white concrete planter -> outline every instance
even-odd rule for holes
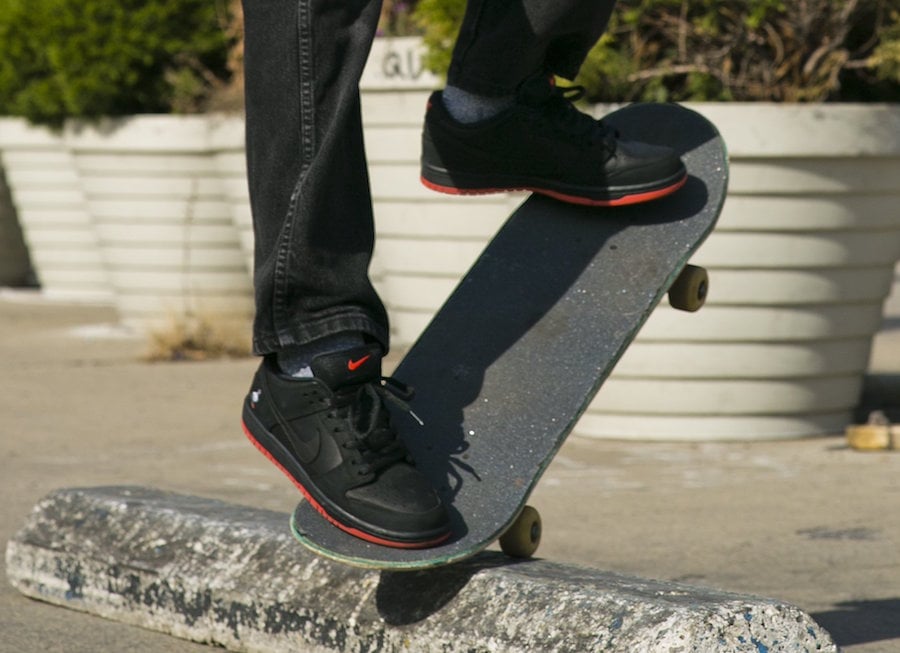
[[[900,246],[900,106],[794,106],[722,104],[696,107],[718,125],[730,147],[732,172],[729,196],[719,225],[694,261],[710,268],[711,288],[708,305],[696,315],[683,314],[663,306],[652,316],[579,425],[580,434],[612,438],[661,439],[775,439],[843,432],[857,404],[874,334],[880,329],[884,301],[890,290]]]
[[[211,121],[203,116],[140,116],[88,126],[67,126],[65,142],[73,156],[123,322],[143,330],[165,326],[168,322],[185,318],[246,319],[252,311],[250,283],[229,203],[222,186],[211,143]]]
[[[61,135],[46,128],[30,126],[23,118],[0,118],[0,164],[3,168],[24,239],[39,282],[47,295],[69,300],[107,303],[112,301],[112,290],[103,262],[98,242],[73,160]]]

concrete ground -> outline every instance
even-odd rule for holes
[[[850,653],[900,652],[900,452],[860,453],[847,449],[841,437],[800,441],[738,444],[664,444],[571,440],[563,449],[532,498],[546,520],[542,557],[620,572],[778,598],[805,608]],[[139,360],[145,344],[114,329],[111,309],[57,304],[30,294],[4,293],[0,295],[0,415],[0,484],[4,501],[0,515],[0,542],[5,542],[19,527],[32,505],[53,488],[127,483],[145,485],[288,512],[297,500],[295,488],[245,441],[239,426],[239,406],[256,363],[252,360],[160,364]],[[0,581],[0,653],[202,652],[209,648],[32,601]],[[876,343],[873,372],[900,374],[900,319],[892,318]]]

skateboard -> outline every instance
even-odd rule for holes
[[[442,546],[417,550],[397,549],[364,542],[332,526],[306,502],[299,503],[290,524],[296,538],[316,554],[358,567],[399,570],[423,569],[454,563],[477,554],[499,539],[501,548],[513,557],[531,557],[539,544],[541,527],[539,513],[525,501],[607,376],[666,292],[673,307],[696,311],[704,302],[709,281],[704,269],[686,264],[716,224],[725,198],[728,175],[727,153],[717,130],[702,116],[676,104],[626,106],[603,119],[627,138],[676,147],[690,175],[684,187],[672,195],[649,203],[613,208],[581,207],[532,194],[506,221],[392,375],[417,390],[409,405],[424,422],[424,428],[400,411],[391,417],[419,468],[439,490],[451,514],[452,535]]]

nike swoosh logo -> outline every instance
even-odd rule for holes
[[[347,364],[348,370],[355,371],[371,358],[371,355],[367,355],[362,358],[355,361],[350,359]]]
[[[318,428],[310,429],[307,424],[306,428],[288,429],[288,439],[298,459],[305,464],[309,464],[318,456],[322,437]],[[306,434],[304,438],[302,434]]]

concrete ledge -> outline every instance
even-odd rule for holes
[[[40,501],[20,532],[7,544],[6,559],[8,579],[19,591],[33,598],[237,651],[470,652],[531,651],[714,652],[837,651],[829,635],[799,608],[771,600],[626,577],[539,560],[515,564],[500,554],[485,553],[470,562],[429,572],[384,573],[356,570],[309,555],[289,534],[287,515],[141,488],[113,487],[59,490]]]

